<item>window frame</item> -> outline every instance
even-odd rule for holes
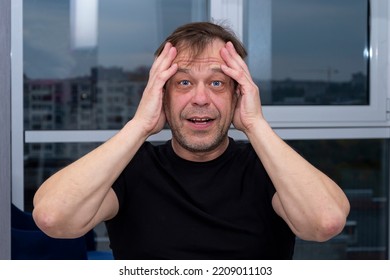
[[[379,138],[390,139],[390,78],[390,14],[390,3],[385,0],[370,0],[370,28],[369,71],[370,100],[369,105],[305,106],[290,105],[284,106],[263,106],[264,115],[279,136],[285,140],[311,139],[366,139]],[[117,132],[116,130],[36,131],[24,131],[23,112],[23,0],[13,0],[11,4],[11,85],[12,97],[11,101],[12,119],[12,167],[12,202],[23,209],[24,201],[24,143],[52,143],[91,142],[104,142]],[[209,18],[215,21],[228,19],[229,23],[241,39],[246,36],[243,27],[245,0],[209,0]],[[169,130],[164,130],[149,138],[150,141],[163,141],[169,139],[171,135]],[[239,140],[245,140],[246,136],[241,132],[231,128],[229,135]],[[265,5],[271,5],[271,0],[262,0]]]
[[[381,0],[371,0],[368,5],[370,17],[369,40],[370,40],[368,53],[369,59],[369,105],[267,105],[263,106],[264,115],[274,128],[313,127],[380,127],[389,125],[388,115],[389,107],[389,87],[388,78],[390,73],[388,65],[389,61],[389,19],[390,11],[388,2]],[[271,38],[271,22],[269,22],[267,27],[257,27],[264,38],[268,45],[260,47],[267,52],[270,47],[271,42],[267,38]],[[263,63],[265,59],[260,56],[255,56],[253,60],[249,62],[252,64],[259,64]],[[262,5],[265,5],[265,11],[269,13],[269,9],[271,9],[271,0],[261,0]],[[237,0],[237,5],[243,5],[242,1]],[[271,21],[270,17],[265,15],[267,21]],[[223,0],[217,0],[223,2]]]

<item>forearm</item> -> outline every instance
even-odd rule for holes
[[[163,106],[164,85],[167,81],[177,70],[177,64],[171,65],[177,53],[176,48],[167,42],[161,55],[155,60],[151,68],[148,82],[134,118],[112,138],[91,152],[49,178],[39,189],[34,198],[34,218],[39,226],[55,236],[73,236],[85,232],[99,222],[113,217],[118,209],[118,201],[111,187],[122,171],[131,160],[142,144],[150,135],[157,133],[162,129],[166,121]]]
[[[136,124],[129,122],[125,127],[109,140],[83,157],[58,172],[45,181],[35,194],[34,201],[34,217],[38,225],[56,235],[68,235],[67,231],[81,231],[94,222],[95,217],[114,182],[145,140],[147,138],[142,131]]]
[[[276,189],[276,194],[273,201],[274,207],[278,214],[283,217],[297,235],[304,239],[322,241],[327,239],[338,233],[344,226],[346,217],[349,212],[349,204],[347,199],[341,189],[327,176],[317,169],[298,154],[281,139],[275,133],[265,120],[261,120],[255,124],[247,135],[251,143],[262,162]]]

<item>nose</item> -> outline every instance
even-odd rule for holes
[[[194,90],[192,98],[192,104],[194,105],[201,106],[205,106],[209,104],[210,102],[210,96],[207,88],[203,83],[199,83],[194,89]]]

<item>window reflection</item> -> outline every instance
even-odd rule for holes
[[[93,1],[64,0],[58,1],[37,0],[35,1],[25,1],[23,6],[24,22],[23,38],[24,46],[24,105],[26,130],[97,129],[117,129],[122,127],[134,114],[147,81],[150,67],[154,59],[153,54],[163,39],[167,36],[178,26],[187,22],[207,20],[207,1],[187,0],[161,0],[141,1],[107,0]],[[98,18],[83,18],[80,12],[90,9],[93,15],[97,14]],[[90,8],[87,3],[94,4]]]
[[[368,105],[368,58],[366,52],[368,44],[369,32],[368,28],[369,14],[368,0],[320,0],[316,1],[308,0],[260,0],[250,0],[245,2],[246,6],[245,29],[247,30],[245,42],[249,49],[248,61],[254,78],[262,90],[262,103],[268,105]]]
[[[351,210],[347,220],[347,225],[341,234],[323,245],[318,243],[297,241],[297,248],[295,258],[300,259],[387,259],[388,249],[388,173],[389,144],[387,140],[378,140],[320,140],[298,141],[288,141],[293,148],[300,153],[314,165],[323,171],[338,183],[346,193],[351,205]]]
[[[133,116],[147,81],[149,69],[153,61],[153,53],[161,41],[177,26],[190,21],[208,20],[207,0],[152,0],[148,1],[100,0],[97,10],[97,44],[77,48],[72,42],[71,7],[69,0],[35,0],[23,2],[24,92],[25,130],[64,130],[119,129]],[[244,40],[249,52],[248,62],[254,79],[259,83],[262,93],[262,102],[267,105],[368,105],[368,62],[363,53],[367,46],[368,34],[367,28],[368,0],[273,0],[249,0],[245,2]],[[292,146],[311,162],[337,181],[348,195],[352,206],[345,231],[330,241],[322,244],[298,241],[295,258],[312,259],[386,259],[388,255],[388,140],[314,140],[310,141],[288,141]],[[52,174],[94,148],[98,143],[31,143],[25,145],[25,210],[32,210],[32,198],[38,186]]]

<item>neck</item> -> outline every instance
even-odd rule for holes
[[[186,160],[196,162],[205,162],[213,160],[217,158],[223,154],[226,150],[229,144],[229,140],[227,136],[218,146],[210,150],[204,151],[199,151],[189,150],[188,148],[184,147],[174,138],[171,139],[172,147],[175,153],[180,157]]]

